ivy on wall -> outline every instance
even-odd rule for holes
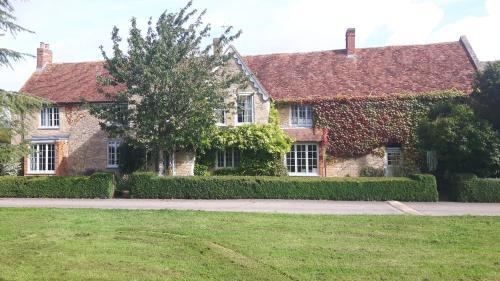
[[[330,154],[336,157],[350,157],[364,155],[372,152],[373,150],[391,143],[404,145],[413,144],[415,135],[415,130],[419,119],[427,113],[431,106],[444,99],[459,99],[463,100],[467,97],[463,93],[455,91],[445,91],[418,95],[406,94],[377,97],[341,97],[331,100],[321,100],[313,103],[315,122],[315,126],[328,129],[329,140],[327,149]]]

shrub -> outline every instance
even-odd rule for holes
[[[36,198],[112,198],[115,186],[114,177],[113,173],[96,173],[90,176],[36,176],[18,177],[10,176],[0,177],[0,197]]]
[[[364,166],[366,167],[362,167],[360,171],[360,176],[365,177],[380,177],[384,176],[384,172],[383,168],[376,168],[368,166]]]
[[[317,178],[295,177],[247,177],[237,176],[215,177],[159,177],[152,173],[134,173],[129,178],[129,185],[132,198],[160,198],[167,199],[171,198],[186,199],[242,199],[246,198],[273,199],[310,199],[333,200],[390,200],[413,201],[437,201],[438,196],[435,178],[430,175],[414,175],[408,178]]]
[[[459,174],[454,176],[453,177],[451,186],[452,188],[452,195],[456,201],[465,202],[500,202],[500,178],[479,178],[473,174]]]
[[[209,167],[206,165],[201,164],[197,163],[195,163],[194,168],[194,175],[197,176],[208,176],[209,174]]]

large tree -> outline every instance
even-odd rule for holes
[[[11,174],[15,174],[19,162],[19,158],[27,152],[27,144],[23,138],[26,128],[24,116],[31,111],[43,106],[44,102],[37,98],[15,92],[0,89],[0,175]],[[9,34],[14,37],[20,32],[33,32],[15,23],[16,18],[13,14],[14,10],[12,4],[7,0],[0,0],[0,37],[5,36]],[[29,55],[9,49],[0,47],[0,68],[11,67],[13,62],[16,62]],[[15,135],[21,136],[21,142],[15,145],[11,143],[11,137]]]
[[[443,102],[433,107],[425,118],[421,122],[417,130],[419,141],[423,149],[436,152],[438,163],[437,169],[438,175],[444,175],[456,173],[474,173],[480,176],[486,177],[491,176],[500,176],[500,136],[487,121],[476,117],[471,107],[463,104],[456,104],[453,102]]]
[[[99,80],[103,94],[109,99],[110,103],[91,107],[91,112],[101,120],[101,127],[112,135],[120,136],[146,147],[157,155],[157,169],[160,174],[164,174],[164,152],[168,153],[171,162],[175,151],[195,151],[201,147],[213,131],[216,121],[215,110],[220,109],[224,110],[224,99],[228,94],[229,86],[240,81],[240,76],[227,71],[226,65],[231,56],[220,51],[228,44],[239,36],[240,32],[232,33],[232,27],[226,28],[218,38],[216,48],[212,43],[202,47],[204,39],[210,36],[210,25],[202,23],[206,10],[199,12],[192,8],[190,2],[178,12],[163,12],[154,25],[150,18],[145,35],[137,26],[136,18],[132,18],[130,31],[127,39],[128,49],[123,52],[120,45],[121,41],[118,28],[114,27],[112,34],[113,49],[110,55],[101,47],[107,73],[102,75]]]
[[[500,130],[500,61],[488,63],[482,71],[477,72],[473,85],[474,87],[474,91],[472,95],[472,98],[476,113],[481,117],[490,121],[497,130]]]

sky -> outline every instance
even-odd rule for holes
[[[424,44],[428,43],[457,41],[461,35],[466,35],[480,60],[500,60],[500,0],[292,0],[193,0],[193,6],[199,10],[208,9],[204,21],[212,25],[212,36],[216,37],[225,26],[231,25],[237,30],[242,30],[242,36],[233,43],[242,55],[345,49],[345,30],[350,27],[356,28],[356,47],[361,48],[391,45]],[[121,29],[121,37],[126,38],[132,16],[136,17],[141,27],[145,27],[149,17],[156,19],[164,10],[176,12],[186,4],[185,0],[12,0],[19,24],[36,32],[19,34],[14,38],[9,35],[0,37],[0,46],[35,55],[40,42],[48,42],[53,53],[53,62],[73,62],[102,60],[99,45],[109,50],[111,44],[110,34],[114,25]],[[0,89],[18,90],[36,68],[36,59],[28,58],[13,65],[13,69],[6,67],[0,69]],[[206,45],[211,41],[207,38]]]

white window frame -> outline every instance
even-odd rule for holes
[[[56,146],[54,141],[45,141],[41,142],[31,142],[30,147],[31,150],[33,145],[38,145],[47,145],[45,146],[52,145],[54,148],[54,159],[53,161],[54,165],[54,169],[49,171],[48,166],[49,168],[48,146],[45,150],[46,155],[45,156],[45,170],[40,170],[37,168],[36,170],[32,170],[31,164],[32,152],[28,155],[27,164],[27,168],[28,174],[55,174],[55,173],[57,169],[57,162],[56,164],[57,157],[57,153]],[[40,156],[38,152],[37,153],[37,163],[39,163],[41,157]]]
[[[60,111],[59,107],[45,107],[40,110],[40,117],[39,128],[44,129],[58,129],[60,126]]]
[[[236,165],[235,164],[235,151],[237,151],[237,148],[226,148],[228,149],[221,150],[217,150],[215,154],[215,169],[234,169],[235,167],[239,167]],[[230,166],[227,165],[227,151],[230,150],[232,162]],[[219,153],[223,152],[223,167],[220,167],[219,164]],[[240,158],[241,156],[241,151],[239,156]]]
[[[296,148],[294,149],[295,169],[296,172],[288,172],[288,176],[319,176],[320,168],[319,155],[320,157],[320,147],[318,143],[305,143],[299,142],[301,143],[293,143],[292,146],[301,145],[305,145],[306,149],[305,151],[306,157],[306,170],[307,172],[297,172],[297,150]],[[309,169],[309,155],[308,146],[312,145],[316,146],[316,172],[308,172]],[[285,154],[284,164],[288,171],[287,158],[289,153]]]
[[[118,168],[119,166],[119,156],[118,149],[121,144],[121,140],[113,139],[111,139],[107,141],[106,152],[106,164],[107,168]],[[114,154],[114,162],[110,164],[110,159],[111,161],[110,154]],[[115,151],[114,153],[110,153],[110,147],[112,147],[116,150]]]
[[[292,105],[290,106],[289,117],[289,126],[293,128],[312,128],[313,126],[313,110],[311,105]],[[294,108],[298,108],[301,107],[305,108],[306,115],[306,119],[300,125],[300,122],[297,122],[297,124],[294,124],[293,119],[294,121]],[[307,121],[307,109],[309,110],[310,122]],[[301,119],[297,115],[297,120]]]
[[[255,98],[254,92],[239,92],[236,97],[236,103],[235,101],[236,108],[235,117],[235,121],[236,125],[248,124],[252,124],[255,123],[255,101],[254,96]],[[253,119],[249,122],[239,122],[238,117],[238,99],[241,97],[247,97],[250,96],[251,98],[251,119]]]

